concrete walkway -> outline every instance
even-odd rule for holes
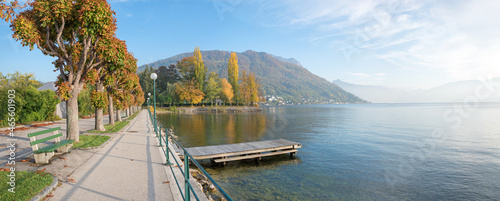
[[[82,163],[71,172],[67,177],[69,181],[63,182],[61,186],[57,187],[53,193],[54,196],[47,200],[175,200],[170,185],[166,183],[168,176],[165,170],[152,126],[148,116],[147,110],[142,110],[138,116],[134,119],[120,132],[115,135],[111,141],[102,148],[88,151],[93,153],[82,159],[87,161]],[[73,156],[69,155],[65,158],[70,158]]]

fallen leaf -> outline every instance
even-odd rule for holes
[[[37,172],[33,173],[36,174],[45,172],[46,168],[45,168],[41,170],[38,169]]]
[[[164,182],[163,183],[163,184],[170,183],[170,181],[166,181]]]
[[[64,167],[68,167],[68,165],[64,165]]]
[[[52,194],[50,194],[45,197],[54,197],[54,195]]]
[[[130,159],[130,161],[135,161],[132,159]]]
[[[64,159],[65,160],[67,158],[63,157],[59,157],[59,159]]]

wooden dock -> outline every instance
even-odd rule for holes
[[[220,163],[224,164],[229,161],[233,161],[240,160],[256,158],[258,163],[261,157],[284,154],[290,154],[291,158],[298,151],[297,148],[301,148],[301,144],[296,142],[291,141],[282,139],[277,140],[257,141],[251,142],[231,144],[208,146],[197,147],[187,148],[186,149],[194,159],[200,160],[203,159],[210,159],[216,163]],[[179,150],[179,156],[182,160],[184,158],[184,154],[182,150]]]

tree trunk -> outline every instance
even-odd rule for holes
[[[101,109],[96,109],[95,116],[95,130],[101,131],[105,131],[103,120],[103,108],[99,108]]]
[[[75,142],[79,142],[79,134],[78,113],[78,93],[73,92],[71,97],[66,101],[67,107],[67,129],[66,127],[67,135],[67,139],[71,140],[75,140]]]
[[[103,108],[96,108],[95,115],[95,130],[101,131],[105,131],[103,120]],[[102,92],[104,91],[104,87],[102,83],[102,82],[97,81],[95,85],[96,87],[96,91],[98,92]]]
[[[117,121],[122,121],[121,114],[121,110],[117,110],[116,115],[117,113]]]
[[[109,118],[109,124],[111,125],[115,125],[114,110],[113,99],[112,95],[108,93],[108,98],[109,104],[108,108]]]

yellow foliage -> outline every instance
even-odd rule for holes
[[[233,97],[237,99],[238,93],[238,59],[236,53],[232,52],[229,60],[228,67],[228,81],[231,85],[233,90]]]
[[[198,103],[202,101],[205,95],[202,91],[197,88],[197,82],[196,84],[194,80],[183,83],[176,85],[176,87],[175,91],[178,95],[181,100],[184,100],[189,102],[193,105]]]
[[[224,77],[221,81],[222,85],[222,92],[225,98],[230,102],[232,101],[233,95],[233,90],[231,84],[229,83],[228,82]]]

